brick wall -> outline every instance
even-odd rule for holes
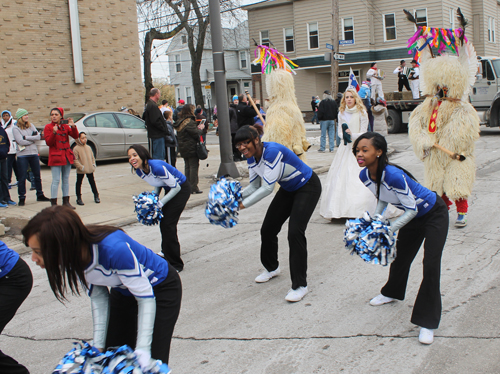
[[[49,112],[52,107],[58,106],[63,107],[66,112],[74,112],[104,110],[117,110],[123,105],[143,113],[143,86],[140,68],[140,57],[135,0],[78,0],[84,79],[84,83],[74,84],[74,78],[68,0],[0,0],[0,110],[8,109],[14,114],[18,107],[27,109],[30,114],[30,120],[37,126],[43,125],[49,122]]]

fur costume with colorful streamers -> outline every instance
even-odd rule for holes
[[[441,195],[446,195],[456,203],[458,213],[467,213],[467,200],[471,193],[475,177],[475,159],[474,155],[475,143],[479,136],[479,118],[475,109],[467,100],[477,72],[477,57],[472,45],[469,41],[462,45],[456,45],[460,37],[467,41],[461,29],[453,30],[423,28],[408,42],[411,49],[417,42],[420,52],[420,88],[426,99],[411,114],[409,124],[409,137],[416,155],[424,162],[425,172],[425,186]],[[452,160],[447,154],[432,145],[437,144],[453,152],[466,157],[465,161]],[[432,59],[428,48],[422,48],[426,43],[435,46],[445,54]],[[446,54],[447,50],[455,52],[458,57]]]
[[[262,71],[265,75],[266,92],[269,100],[269,104],[266,113],[266,125],[264,129],[263,141],[269,141],[281,144],[292,150],[301,160],[306,161],[305,151],[309,149],[310,145],[306,138],[306,132],[302,113],[298,106],[295,91],[294,81],[292,73],[293,69],[297,66],[286,57],[274,49],[264,46],[259,46],[256,52],[257,59],[253,63],[262,63]]]

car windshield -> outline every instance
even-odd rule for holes
[[[500,76],[500,59],[495,59],[490,61],[492,62],[497,78],[498,77]]]
[[[68,113],[65,118],[72,118],[74,122],[76,122],[78,121],[86,115],[83,113]]]

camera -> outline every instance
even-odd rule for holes
[[[64,120],[64,119],[60,121],[60,124],[68,124],[69,122],[69,120]]]

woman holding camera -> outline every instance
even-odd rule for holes
[[[49,148],[49,159],[48,164],[51,168],[52,175],[51,196],[51,205],[57,205],[57,192],[60,181],[62,180],[63,205],[76,209],[69,203],[69,177],[72,165],[74,161],[74,155],[69,143],[69,136],[77,139],[79,135],[78,130],[72,118],[68,120],[64,120],[64,109],[60,108],[53,108],[50,113],[51,122],[45,126],[44,133],[45,141]]]

